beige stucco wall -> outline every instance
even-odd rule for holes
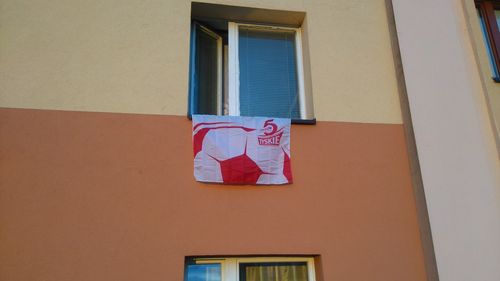
[[[500,148],[500,83],[496,83],[492,78],[492,74],[489,65],[487,53],[482,36],[482,33],[477,15],[477,12],[473,1],[466,0],[462,0],[466,16],[473,49],[476,57],[477,66],[481,75],[482,86],[489,106],[490,114],[492,117],[497,139],[497,144]]]
[[[5,107],[159,114],[185,115],[187,106],[189,46],[190,1],[182,0],[156,1],[111,0],[73,1],[55,0],[51,1],[3,0],[0,10],[0,106]],[[318,120],[378,123],[402,123],[390,44],[388,26],[384,0],[368,1],[339,0],[335,1],[227,0],[205,2],[284,10],[305,11],[307,20],[307,34],[310,58],[310,66],[315,114]]]
[[[440,281],[500,281],[500,164],[495,143],[495,134],[489,112],[487,95],[482,83],[484,76],[477,67],[476,57],[468,31],[466,14],[461,1],[451,0],[436,1],[432,0],[393,0],[395,18],[409,103],[428,210],[437,265]]]

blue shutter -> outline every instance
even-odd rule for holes
[[[243,26],[239,28],[238,49],[239,54],[240,88],[240,115],[245,116],[257,116],[280,117],[299,119],[300,114],[298,91],[295,40],[295,31],[263,29]]]

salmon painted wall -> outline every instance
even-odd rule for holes
[[[320,122],[314,126],[292,126],[292,166],[295,182],[291,185],[274,187],[224,186],[194,182],[191,137],[191,123],[186,117],[19,109],[0,109],[0,124],[0,280],[42,280],[183,280],[184,256],[193,255],[306,254],[320,255],[318,280],[394,280],[425,281],[424,262],[402,125]]]

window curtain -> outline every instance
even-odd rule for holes
[[[307,265],[267,265],[265,266],[244,266],[244,271],[245,279],[240,281],[308,281],[307,272]]]

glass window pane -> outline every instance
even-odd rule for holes
[[[477,8],[477,12],[479,19],[482,32],[483,40],[485,42],[485,46],[488,54],[489,64],[491,71],[493,76],[497,77],[498,75],[497,68],[495,64],[488,35],[486,28],[485,22],[480,10],[478,9]],[[499,21],[499,13],[498,15],[496,10],[495,13],[497,16],[497,24]]]
[[[196,36],[195,40],[196,44],[195,59],[195,78],[194,85],[195,113],[198,114],[217,114],[217,108],[218,75],[218,38],[198,25],[196,25]]]
[[[256,116],[300,118],[300,113],[298,99],[297,73],[295,41],[295,31],[266,29],[253,27],[241,26],[239,30],[238,48],[239,56],[240,86],[240,115],[245,116]]]
[[[221,264],[193,264],[191,265],[187,265],[187,281],[221,281]]]
[[[308,277],[307,264],[304,262],[284,262],[280,263],[244,263],[240,264],[240,281],[307,281]]]

